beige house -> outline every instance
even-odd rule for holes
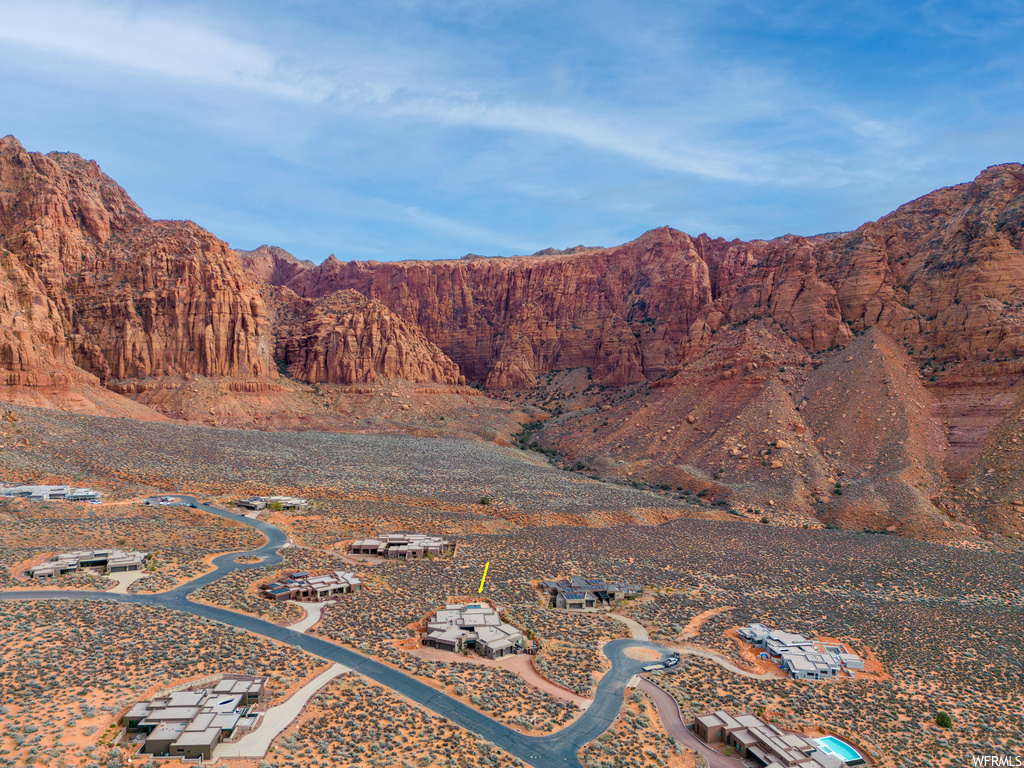
[[[456,546],[451,542],[439,536],[406,532],[380,534],[377,538],[353,540],[346,549],[351,554],[372,555],[392,559],[414,559],[432,556],[452,555]]]
[[[721,744],[732,747],[740,758],[768,768],[840,768],[859,765],[865,761],[861,758],[845,760],[830,749],[822,748],[821,740],[786,731],[751,714],[732,715],[722,710],[695,717],[694,730],[696,736],[710,746]],[[845,745],[853,755],[857,752]]]
[[[316,602],[327,600],[335,596],[358,591],[362,586],[361,580],[351,572],[335,571],[330,573],[313,576],[304,571],[291,573],[290,577],[261,585],[259,589],[264,597],[279,601],[294,600]]]
[[[59,576],[85,568],[95,568],[105,573],[113,573],[142,570],[150,556],[148,552],[125,551],[120,549],[97,549],[95,550],[79,550],[53,555],[47,562],[29,568],[29,576],[38,579]]]
[[[210,687],[193,690],[171,691],[137,704],[121,717],[121,724],[129,735],[144,734],[144,742],[140,751],[153,756],[179,757],[190,760],[210,760],[215,746],[225,738],[229,738],[239,729],[250,729],[256,722],[255,706],[263,700],[266,678],[244,675],[224,676]]]
[[[473,648],[478,653],[492,659],[519,652],[523,644],[523,635],[517,628],[502,621],[500,613],[487,603],[471,604],[449,604],[434,614],[428,622],[426,635],[423,640],[424,645],[455,652],[467,648]]]

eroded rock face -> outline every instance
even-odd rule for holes
[[[378,301],[368,299],[355,291],[345,290],[317,299],[302,299],[289,289],[271,287],[270,293],[277,337],[276,358],[286,365],[290,376],[306,383],[319,382],[341,384],[369,383],[382,378],[398,378],[417,383],[463,384],[464,380],[457,367],[438,347],[427,340],[418,329],[404,322]]]
[[[227,245],[193,223],[152,221],[96,164],[70,153],[27,153],[12,136],[0,141],[0,256],[6,269],[0,276],[0,366],[19,383],[39,383],[39,378],[53,375],[79,378],[93,376],[101,381],[188,372],[214,376],[277,376],[272,360],[273,338],[257,284],[249,278]]]
[[[532,387],[538,374],[566,368],[589,367],[597,384],[618,385],[661,378],[707,352],[719,327],[769,316],[810,353],[847,343],[856,332],[876,325],[919,357],[959,363],[996,362],[1012,375],[1024,371],[1024,166],[1013,164],[988,168],[973,182],[936,191],[852,232],[835,238],[786,236],[770,241],[711,240],[662,227],[616,248],[583,248],[505,259],[472,258],[439,262],[343,263],[334,258],[280,279],[300,295],[317,298],[345,288],[379,299],[407,322],[416,323],[468,376],[496,390]]]
[[[276,286],[285,284],[301,272],[314,266],[313,262],[306,260],[301,261],[284,249],[274,246],[263,245],[253,250],[249,251],[235,249],[234,253],[247,271],[267,284]]]
[[[495,389],[530,386],[538,373],[564,368],[591,367],[595,382],[615,385],[640,381],[669,371],[700,309],[712,300],[707,268],[686,234],[667,229],[655,231],[617,249],[574,249],[573,253],[509,259],[476,259],[444,262],[342,263],[333,258],[291,280],[287,285],[305,297],[323,296],[345,287],[378,299],[404,319],[414,323],[458,365],[467,378],[483,381]]]

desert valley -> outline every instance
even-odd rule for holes
[[[35,153],[10,135],[0,140],[0,627],[0,766],[175,766],[202,760],[226,766],[663,766],[697,768],[965,765],[969,755],[1024,754],[1024,226],[1024,165],[989,166],[973,180],[934,191],[850,232],[743,242],[656,228],[625,244],[433,261],[301,261],[276,245],[239,251],[191,221],[154,221],[94,162],[68,152]]]

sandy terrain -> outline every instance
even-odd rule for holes
[[[331,682],[311,701],[298,720],[276,739],[266,759],[271,764],[286,765],[292,768],[320,768],[338,766],[349,768],[370,768],[384,764],[432,766],[446,766],[450,755],[463,768],[511,768],[522,763],[458,726],[417,706],[386,688],[354,675],[344,675]],[[227,759],[221,763],[232,768],[257,768],[258,761]]]
[[[649,661],[655,661],[662,658],[663,654],[653,649],[647,648],[630,648],[625,651],[625,655],[636,660]]]
[[[734,610],[735,606],[724,606],[716,608],[708,609],[693,617],[686,625],[680,635],[680,639],[688,639],[697,636],[704,625],[708,620],[715,616],[728,611]]]
[[[592,702],[592,699],[578,695],[542,676],[533,665],[533,657],[527,654],[515,654],[492,660],[473,653],[463,655],[421,646],[407,652],[425,660],[453,663],[463,663],[502,668],[515,673],[531,685],[557,698],[573,702],[582,709],[586,709]]]

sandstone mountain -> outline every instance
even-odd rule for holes
[[[471,258],[435,262],[342,263],[333,257],[318,266],[302,268],[280,283],[311,299],[350,289],[381,301],[439,346],[467,377],[508,398],[558,409],[539,439],[574,462],[588,463],[613,476],[620,466],[631,481],[696,487],[728,472],[718,456],[724,444],[741,456],[757,455],[739,483],[722,484],[721,497],[765,511],[785,503],[794,514],[903,531],[984,523],[988,528],[1021,531],[1022,484],[1000,484],[1001,523],[978,511],[979,502],[947,495],[952,483],[988,472],[989,438],[1019,406],[1018,383],[1024,370],[1024,165],[1012,164],[987,168],[973,182],[935,191],[851,233],[816,237],[785,236],[771,241],[727,241],[661,228],[617,248],[577,248],[512,258]],[[726,423],[772,421],[795,406],[807,397],[803,417],[783,416],[807,434],[800,456],[766,458],[764,440],[721,431]],[[551,377],[572,369],[587,370],[587,385],[567,397]],[[841,496],[833,492],[843,477],[857,479]],[[848,344],[870,329],[870,343]],[[865,513],[871,508],[884,510],[883,521]],[[708,417],[691,428],[685,418]],[[980,479],[976,499],[987,501]]]
[[[237,252],[192,222],[152,221],[96,164],[71,153],[30,154],[11,136],[0,139],[0,331],[0,385],[47,391],[20,392],[22,402],[71,403],[60,391],[107,385],[107,395],[89,395],[90,411],[98,398],[117,411],[109,391],[135,395],[154,388],[125,381],[160,379],[179,381],[188,374],[265,381],[278,378],[278,357],[302,382],[366,382],[380,375],[418,382],[460,383],[459,370],[437,348],[379,304],[366,300],[328,298],[316,302],[292,296],[293,313],[282,313],[280,325],[272,326],[263,292],[269,282],[285,280],[312,266],[267,245],[252,252]],[[230,391],[266,391],[268,387],[249,384]]]
[[[857,527],[962,543],[983,535],[1024,536],[1024,471],[1021,466],[1024,353],[1024,165],[986,168],[973,182],[935,191],[851,233],[747,242],[693,236],[665,227],[613,248],[548,249],[531,256],[410,262],[302,262],[276,246],[237,252],[192,222],[153,221],[94,163],[67,153],[34,154],[8,136],[0,148],[0,396],[46,406],[264,428],[313,428],[465,435],[503,441],[524,421],[536,420],[527,437],[565,466],[688,498],[703,508],[778,524]]]
[[[191,222],[154,222],[94,163],[69,153],[27,153],[13,137],[0,138],[0,255],[6,268],[0,278],[3,320],[0,360],[9,384],[37,384],[61,375],[81,381],[145,377],[192,371],[210,376],[273,376],[272,336],[256,284],[245,275],[227,245]]]
[[[315,299],[303,299],[285,287],[269,287],[270,304],[277,336],[275,357],[286,368],[291,378],[308,383],[356,384],[373,382],[381,378],[403,379],[414,383],[465,384],[458,368],[440,349],[426,339],[418,327],[408,325],[379,302],[351,290],[340,291]]]
[[[848,234],[833,238],[785,236],[771,241],[725,241],[661,228],[617,248],[581,249],[527,257],[426,262],[341,262],[333,257],[282,282],[301,296],[316,297],[349,288],[381,301],[405,320],[416,324],[471,378],[499,391],[535,386],[538,373],[588,366],[596,383],[614,385],[657,380],[706,352],[718,327],[768,316],[810,353],[847,343],[856,331],[878,326],[922,361],[944,365],[949,375],[964,366],[984,375],[1020,376],[1024,362],[1024,166],[1013,164],[986,169],[974,182],[936,191]]]

